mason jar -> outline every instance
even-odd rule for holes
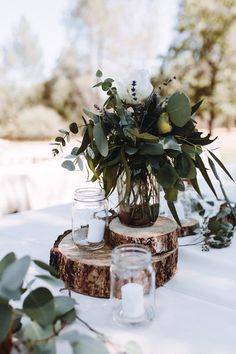
[[[134,244],[127,244],[125,245],[121,245],[113,249],[112,254],[112,264],[110,270],[111,274],[111,301],[113,309],[113,319],[120,324],[132,324],[136,325],[151,321],[154,317],[155,313],[155,273],[152,264],[152,258],[151,253],[146,246]]]
[[[74,202],[72,208],[72,235],[74,244],[80,248],[87,250],[93,250],[101,248],[104,246],[104,240],[105,230],[107,225],[108,219],[108,214],[107,199],[105,198],[105,194],[103,190],[99,188],[80,188],[75,190],[74,197]]]

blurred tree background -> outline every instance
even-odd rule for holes
[[[128,70],[130,66],[152,68],[153,81],[157,87],[166,78],[175,75],[178,79],[166,89],[173,90],[175,85],[188,92],[192,103],[204,98],[205,102],[199,116],[203,125],[211,131],[214,126],[224,126],[229,128],[236,123],[236,43],[234,38],[236,31],[236,0],[180,0],[175,35],[167,54],[160,59],[161,45],[165,31],[165,12],[161,11],[164,3],[160,0],[81,0],[69,0],[63,23],[67,34],[67,41],[59,56],[56,64],[49,77],[43,77],[44,56],[39,38],[33,34],[26,18],[22,18],[14,29],[7,43],[1,48],[0,67],[1,80],[0,87],[0,137],[15,139],[41,139],[54,136],[57,129],[67,125],[68,121],[79,120],[83,106],[92,107],[92,103],[99,103],[99,97],[96,90],[91,89],[95,79],[95,73],[98,67],[108,76],[121,75]]]
[[[202,99],[206,100],[199,111],[199,117],[206,126],[211,134],[213,127],[222,126],[229,128],[235,125],[236,121],[236,43],[235,39],[236,31],[236,0],[182,0],[180,4],[176,33],[174,40],[168,51],[167,57],[163,58],[161,74],[154,77],[154,82],[156,86],[168,75],[175,75],[177,78],[177,87],[179,79],[183,89],[187,91],[192,102],[197,102]]]

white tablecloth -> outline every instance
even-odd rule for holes
[[[93,298],[77,294],[73,294],[79,303],[80,316],[95,328],[109,336],[115,342],[121,344],[134,339],[142,348],[144,354],[236,354],[236,238],[229,248],[217,250],[212,249],[208,252],[201,252],[201,246],[179,247],[178,273],[165,286],[156,290],[156,317],[148,326],[137,328],[124,328],[117,325],[111,320],[111,308],[109,300]],[[28,254],[32,257],[48,262],[50,248],[57,236],[70,227],[71,205],[65,205],[37,211],[31,211],[5,216],[0,219],[0,259],[9,251],[15,251],[18,256]],[[192,241],[191,237],[182,239],[180,243],[187,243]],[[86,331],[78,322],[76,326],[79,331]],[[53,288],[56,294],[59,289]],[[65,349],[62,354],[67,354]]]

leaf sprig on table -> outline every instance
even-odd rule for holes
[[[222,204],[217,212],[213,215],[209,217],[209,211],[199,203],[195,204],[195,209],[202,217],[202,224],[201,229],[195,231],[203,237],[203,241],[201,241],[203,251],[208,251],[209,247],[214,248],[221,248],[228,247],[231,243],[234,235],[236,224],[236,217],[235,219],[236,211],[236,204],[231,204],[229,208],[227,203]],[[214,202],[209,200],[209,206],[214,207]]]
[[[205,235],[205,244],[213,248],[220,248],[227,247],[231,244],[232,238],[234,234],[236,224],[236,220],[231,209],[227,204],[223,204],[220,208],[216,215],[210,218],[208,222],[208,230]],[[235,204],[232,208],[235,215],[236,211],[236,207]]]

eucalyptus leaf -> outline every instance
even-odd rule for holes
[[[197,148],[193,145],[186,144],[182,144],[181,147],[182,151],[188,154],[189,154],[189,156],[193,159],[195,159],[196,149]]]
[[[40,260],[34,259],[33,261],[36,265],[42,269],[43,269],[49,272],[49,273],[55,277],[58,277],[58,272],[55,270],[56,269],[46,263]]]
[[[55,296],[53,300],[54,302],[55,314],[55,318],[61,317],[74,308],[75,304],[76,304],[75,300],[67,296]]]
[[[77,342],[72,342],[73,353],[76,354],[109,354],[109,353],[106,347],[103,342],[99,339],[94,338],[90,336],[84,335],[79,335],[77,338]]]
[[[70,131],[74,134],[77,134],[79,130],[78,127],[77,123],[73,122],[69,125],[69,127]]]
[[[125,353],[128,354],[144,354],[142,350],[139,345],[136,342],[132,341],[128,341],[130,342],[126,343],[125,348]]]
[[[67,130],[63,129],[59,129],[58,131],[63,134],[68,135],[69,133]]]
[[[12,319],[13,315],[11,306],[8,304],[4,303],[0,303],[0,343],[5,339],[9,332],[11,328],[12,324]]]
[[[137,128],[130,128],[128,129],[127,129],[131,135],[135,136],[138,139],[143,141],[152,142],[158,142],[159,138],[156,136],[146,132],[142,133],[141,134]]]
[[[26,343],[27,344],[37,341],[42,341],[50,337],[53,333],[53,326],[51,325],[45,327],[41,327],[38,322],[32,321],[31,321],[23,327],[23,334],[22,332],[23,339]]]
[[[106,80],[102,83],[101,87],[102,85],[102,90],[104,91],[108,91],[112,86],[112,82],[108,80]]]
[[[139,148],[139,147],[126,146],[125,148],[125,152],[129,155],[133,155],[138,152]]]
[[[73,156],[75,156],[79,155],[80,151],[80,148],[78,147],[74,147],[71,152],[72,157]]]
[[[178,174],[172,166],[166,163],[161,167],[157,173],[157,179],[160,184],[165,188],[168,188],[173,187],[176,182],[179,178]]]
[[[170,117],[170,120],[178,127],[183,127],[191,118],[191,108],[190,104],[189,99],[183,92],[177,91],[169,98],[167,105],[167,111]]]
[[[2,287],[10,291],[16,291],[21,287],[22,283],[30,265],[31,259],[29,256],[25,256],[10,264],[4,271],[2,275],[1,283],[1,287]]]
[[[196,170],[195,165],[190,156],[187,154],[183,152],[183,153],[178,155],[176,158],[176,163],[175,167],[177,172],[180,177],[184,178],[193,179],[195,178],[197,174]]]
[[[61,320],[63,324],[69,324],[73,323],[76,319],[77,315],[76,311],[73,307],[73,309],[69,311],[60,317],[60,321]]]
[[[94,113],[85,108],[84,107],[83,112],[96,123],[98,122],[100,118],[99,115],[97,115]]]
[[[71,343],[77,343],[79,335],[78,331],[74,330],[72,330],[65,332],[60,335],[60,339],[67,341],[69,341]]]
[[[0,262],[0,279],[1,277],[1,276],[3,272],[6,268],[7,267],[16,260],[16,258],[15,253],[11,252],[12,253],[9,253],[2,258]]]
[[[94,125],[93,132],[95,140],[96,145],[98,150],[103,157],[106,157],[108,154],[108,143],[105,135],[103,130],[101,121],[99,118],[99,122]]]
[[[91,87],[95,88],[101,86],[103,82],[101,82],[103,81],[99,82]]]
[[[51,293],[47,288],[40,287],[30,292],[23,302],[23,309],[26,314],[34,321],[38,322],[40,325],[45,326],[53,322],[53,321],[55,317],[55,308],[52,294]]]
[[[64,285],[64,282],[61,280],[57,278],[44,274],[38,274],[40,275],[35,275],[35,277],[44,281],[45,281],[54,286],[61,287],[65,286]],[[27,288],[29,287],[27,283]]]
[[[176,140],[173,136],[166,136],[165,138],[160,141],[163,145],[164,150],[171,149],[171,150],[175,150],[181,152],[181,148],[177,141]]]
[[[74,163],[70,160],[65,160],[61,165],[62,167],[70,171],[74,171],[75,169]]]
[[[19,300],[22,294],[22,290],[23,289],[19,288],[15,290],[10,290],[6,288],[0,283],[0,298],[7,300]]]
[[[101,78],[103,75],[102,71],[98,69],[96,73],[96,77]]]
[[[81,172],[82,170],[83,172],[83,160],[78,156],[77,156],[75,161],[77,161],[75,163],[77,164]]]
[[[52,149],[53,154],[55,155],[59,154],[59,150],[57,149]]]
[[[163,145],[160,143],[144,143],[141,147],[139,152],[141,156],[142,155],[160,155],[164,154],[164,152]]]
[[[63,145],[61,146],[65,146],[66,144],[65,139],[61,137],[56,137],[55,141],[61,144]]]

